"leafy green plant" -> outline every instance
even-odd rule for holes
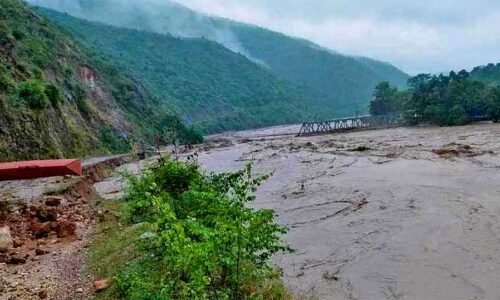
[[[62,93],[58,87],[51,83],[50,83],[45,86],[45,93],[48,98],[50,102],[53,107],[57,107],[59,103],[61,103],[62,102],[64,98]]]
[[[255,200],[257,187],[269,176],[252,176],[252,165],[248,164],[244,170],[233,173],[205,175],[201,172],[196,162],[190,161],[186,163],[164,158],[159,164],[151,166],[140,178],[129,178],[128,201],[128,219],[137,222],[149,222],[153,225],[154,233],[143,245],[144,256],[123,270],[117,281],[122,297],[129,299],[261,299],[265,293],[284,294],[284,289],[279,288],[280,284],[269,284],[278,281],[280,273],[270,263],[270,259],[275,253],[292,250],[280,241],[287,229],[274,223],[274,213],[270,210],[259,210],[251,208],[249,203]]]
[[[5,94],[10,94],[15,91],[16,87],[15,82],[12,78],[5,74],[1,74],[3,75],[0,75],[0,91],[7,93]]]
[[[114,129],[110,127],[104,127],[100,129],[99,135],[99,139],[101,146],[101,151],[105,153],[118,154],[128,153],[131,149],[131,145],[128,139],[121,135]]]
[[[49,107],[50,103],[48,98],[45,92],[45,87],[40,81],[36,80],[32,80],[23,83],[19,86],[18,91],[19,96],[21,100],[25,101],[28,106],[33,109],[37,109],[39,110],[44,109]]]

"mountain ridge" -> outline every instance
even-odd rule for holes
[[[397,86],[404,87],[409,76],[395,67],[367,58],[358,58],[338,53],[301,38],[291,37],[281,33],[253,25],[198,13],[180,4],[169,1],[158,3],[145,1],[128,5],[116,0],[94,1],[80,1],[76,0],[66,1],[77,6],[78,10],[58,7],[53,0],[31,0],[32,3],[68,12],[77,17],[117,26],[188,37],[202,37],[218,42],[234,52],[239,53],[269,69],[277,77],[299,86],[306,86],[322,98],[317,103],[333,117],[353,114],[357,110],[366,111],[374,87],[381,81],[388,81]]]

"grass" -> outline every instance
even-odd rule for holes
[[[140,254],[138,246],[141,234],[149,230],[150,225],[145,223],[126,226],[120,222],[119,212],[126,203],[121,200],[108,200],[96,206],[99,211],[106,211],[92,236],[87,258],[87,266],[94,279],[107,279],[113,281],[113,279],[123,267],[124,263],[134,261]],[[116,299],[116,291],[111,283],[111,287],[102,293],[97,295],[97,299]]]

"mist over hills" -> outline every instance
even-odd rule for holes
[[[291,37],[255,26],[198,13],[172,1],[158,1],[152,0],[142,1],[116,0],[68,0],[64,1],[52,0],[29,0],[32,4],[50,8],[81,18],[122,27],[172,35],[187,38],[205,38],[223,45],[231,51],[242,54],[277,77],[314,92],[315,104],[328,113],[329,117],[352,115],[356,110],[365,111],[375,85],[381,81],[388,81],[397,86],[404,87],[408,76],[392,65],[366,58],[343,55],[332,50],[326,49],[306,40]]]
[[[83,44],[97,52],[101,53],[111,62],[141,81],[146,89],[159,98],[182,118],[185,123],[194,125],[205,133],[218,132],[228,130],[251,128],[290,123],[311,119],[318,116],[327,117],[319,109],[315,108],[313,94],[278,79],[267,70],[243,56],[227,49],[218,43],[205,39],[188,39],[161,34],[117,27],[75,18],[68,15],[45,9],[38,9],[37,11],[68,30]]]

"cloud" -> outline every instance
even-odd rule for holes
[[[423,72],[446,72],[450,70],[470,69],[475,66],[500,61],[500,1],[495,0],[316,0],[173,0],[197,11],[257,25],[298,37],[308,39],[322,46],[345,54],[369,57],[391,63],[412,74]],[[144,29],[152,29],[158,32],[168,32],[183,36],[194,37],[204,36],[216,40],[235,52],[246,54],[235,36],[227,29],[215,26],[202,15],[186,16],[181,13],[175,13],[175,6],[168,0],[27,0],[33,4],[40,5],[71,13],[76,16],[98,21],[107,20],[108,23],[119,26],[132,23]],[[131,12],[143,11],[150,17],[140,20]],[[100,9],[88,10],[89,6],[99,7],[105,5],[113,5],[113,9]],[[192,26],[200,22],[205,22],[206,26]],[[164,14],[166,7],[170,10],[168,17]],[[87,8],[81,11],[80,3]]]
[[[500,2],[496,0],[442,0],[438,1],[422,0],[418,1],[386,0],[212,0],[177,0],[182,4],[202,12],[262,26],[291,35],[309,39],[323,46],[348,54],[366,56],[390,62],[413,74],[420,72],[436,72],[471,68],[478,65],[500,61]]]

